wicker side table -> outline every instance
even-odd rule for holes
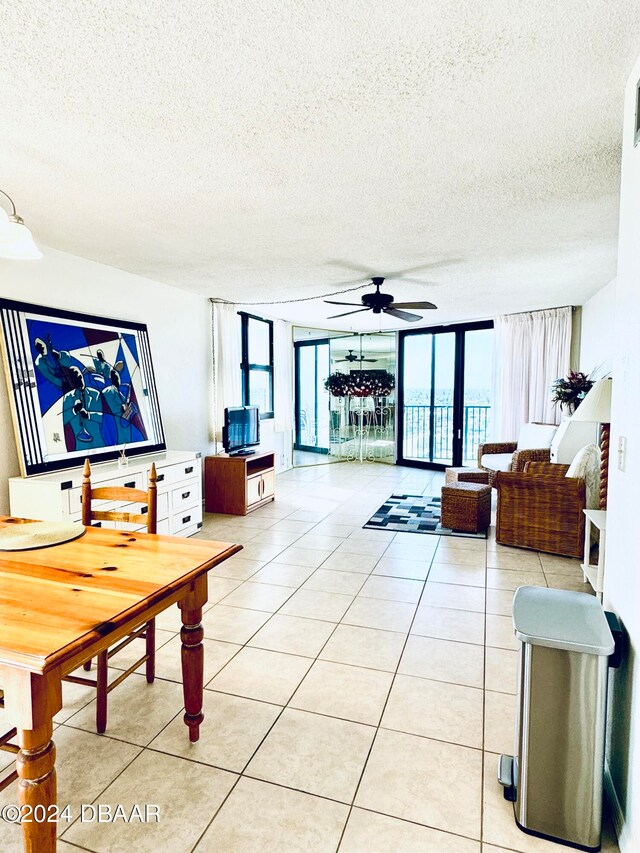
[[[485,484],[470,482],[456,482],[458,483],[442,486],[441,523],[442,527],[465,532],[477,533],[487,529],[490,525],[491,513],[491,487]]]
[[[445,469],[445,485],[461,482],[473,482],[486,485],[489,484],[489,475],[488,471],[475,467],[450,467]]]

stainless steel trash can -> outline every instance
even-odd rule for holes
[[[515,756],[500,756],[499,780],[505,787],[505,797],[513,801],[516,824],[525,832],[587,850],[600,850],[607,680],[609,659],[614,650],[614,639],[600,602],[593,596],[583,593],[537,587],[521,587],[516,592],[513,603],[513,622],[516,635],[520,641]]]

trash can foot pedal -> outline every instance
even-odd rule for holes
[[[514,757],[502,754],[499,759],[498,770],[498,781],[504,787],[503,795],[505,800],[512,802],[516,802],[516,790],[513,779],[513,773]]]

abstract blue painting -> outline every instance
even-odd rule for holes
[[[23,473],[29,474],[77,465],[87,456],[99,459],[114,458],[124,447],[127,455],[164,449],[164,438],[151,361],[147,329],[143,324],[86,316],[0,299],[4,357],[17,434],[22,452]]]

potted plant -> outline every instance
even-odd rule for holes
[[[583,372],[570,371],[566,377],[557,379],[552,386],[552,402],[561,406],[569,415],[573,414],[594,384],[594,381],[588,375]]]

